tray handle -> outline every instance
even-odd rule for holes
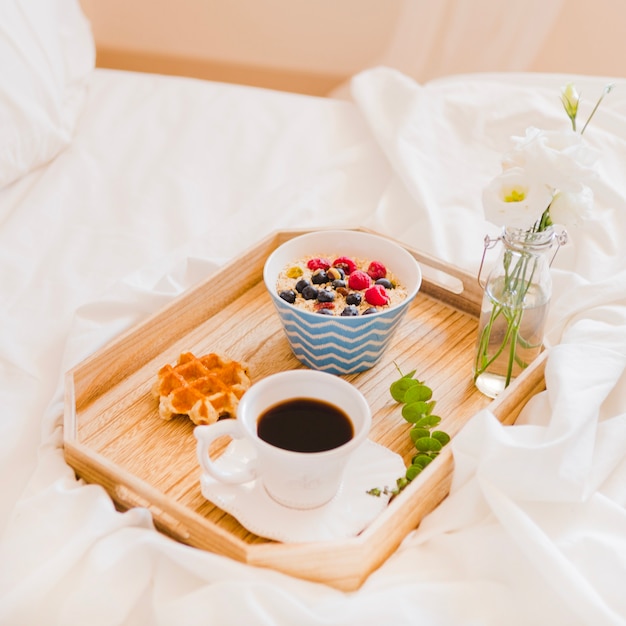
[[[483,293],[476,280],[475,276],[453,265],[416,250],[405,247],[419,263],[423,273],[421,291],[438,299],[451,306],[477,317],[479,316]]]
[[[477,317],[480,315],[483,291],[477,283],[476,276],[454,265],[423,252],[416,250],[409,245],[395,238],[385,235],[385,237],[403,247],[417,260],[421,267],[423,276],[420,291],[438,299],[453,307]],[[380,236],[379,232],[361,226],[358,230]]]

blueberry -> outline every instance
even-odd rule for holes
[[[365,310],[364,310],[362,314],[364,315],[376,313],[378,312],[378,309],[375,307],[370,307]]]
[[[335,293],[327,289],[320,289],[317,294],[317,298],[319,302],[330,302],[334,301],[335,297]]]
[[[322,308],[318,310],[317,309],[317,313],[323,315],[333,315],[332,309]]]
[[[389,279],[385,278],[381,278],[377,280],[376,279],[375,284],[380,285],[381,285],[387,289],[393,289],[394,285],[393,284]]]
[[[353,292],[349,294],[348,294],[346,298],[346,303],[350,305],[355,305],[357,306],[361,304],[362,298],[361,294],[357,292]]]
[[[302,293],[303,289],[309,285],[309,282],[305,279],[301,279],[296,283],[295,288],[297,292]]]
[[[312,284],[324,284],[329,282],[328,277],[326,271],[321,269],[314,272],[311,278]]]
[[[292,290],[284,290],[279,293],[279,297],[281,298],[285,301],[291,304],[294,304],[296,299],[296,295],[294,291]]]
[[[352,305],[347,305],[341,313],[341,316],[358,316],[358,310],[356,306]]]
[[[318,293],[318,289],[310,285],[306,285],[303,289],[301,293],[305,300],[312,300],[317,299]]]
[[[342,288],[346,288],[346,281],[342,279],[337,279],[332,282],[332,287],[336,289]]]

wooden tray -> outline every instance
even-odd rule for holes
[[[347,590],[354,590],[395,550],[407,534],[448,494],[454,464],[450,445],[358,536],[348,540],[301,544],[272,542],[250,533],[231,516],[202,498],[199,481],[200,469],[196,459],[192,422],[185,418],[162,421],[150,391],[159,368],[187,350],[199,354],[218,350],[249,364],[253,382],[277,371],[303,367],[291,352],[262,280],[263,263],[273,248],[303,231],[276,232],[150,317],[103,348],[67,373],[64,427],[65,459],[85,481],[103,485],[119,508],[148,507],[158,529],[181,542],[244,562]],[[368,398],[374,417],[370,438],[401,454],[407,463],[414,452],[400,408],[390,397],[389,386],[398,376],[394,361],[405,373],[417,368],[417,376],[432,388],[442,428],[453,437],[476,412],[487,407],[504,423],[513,423],[527,399],[545,387],[543,375],[546,354],[539,358],[493,403],[474,388],[471,378],[471,366],[477,330],[477,318],[482,294],[474,276],[407,247],[423,267],[423,286],[380,363],[368,371],[346,377]]]

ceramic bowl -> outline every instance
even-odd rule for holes
[[[276,248],[267,259],[264,266],[264,282],[273,302],[294,355],[305,365],[310,368],[340,375],[359,372],[370,368],[378,362],[388,346],[395,331],[406,314],[421,285],[422,276],[420,266],[408,251],[393,241],[372,233],[347,230],[321,230],[295,237]],[[325,255],[343,256],[382,262],[407,290],[407,297],[400,303],[371,314],[348,317],[324,315],[299,308],[278,297],[277,280],[280,273],[288,264],[305,257]]]

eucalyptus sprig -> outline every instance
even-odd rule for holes
[[[411,426],[409,433],[416,452],[406,470],[405,475],[398,478],[395,487],[373,488],[366,492],[371,495],[378,496],[382,494],[396,496],[428,465],[437,457],[443,447],[450,441],[450,437],[446,432],[439,430],[432,430],[441,423],[441,418],[432,412],[437,402],[432,399],[432,389],[419,380],[415,378],[416,369],[404,375],[395,362],[394,364],[401,377],[390,385],[390,394],[395,401],[403,404],[401,415]]]

